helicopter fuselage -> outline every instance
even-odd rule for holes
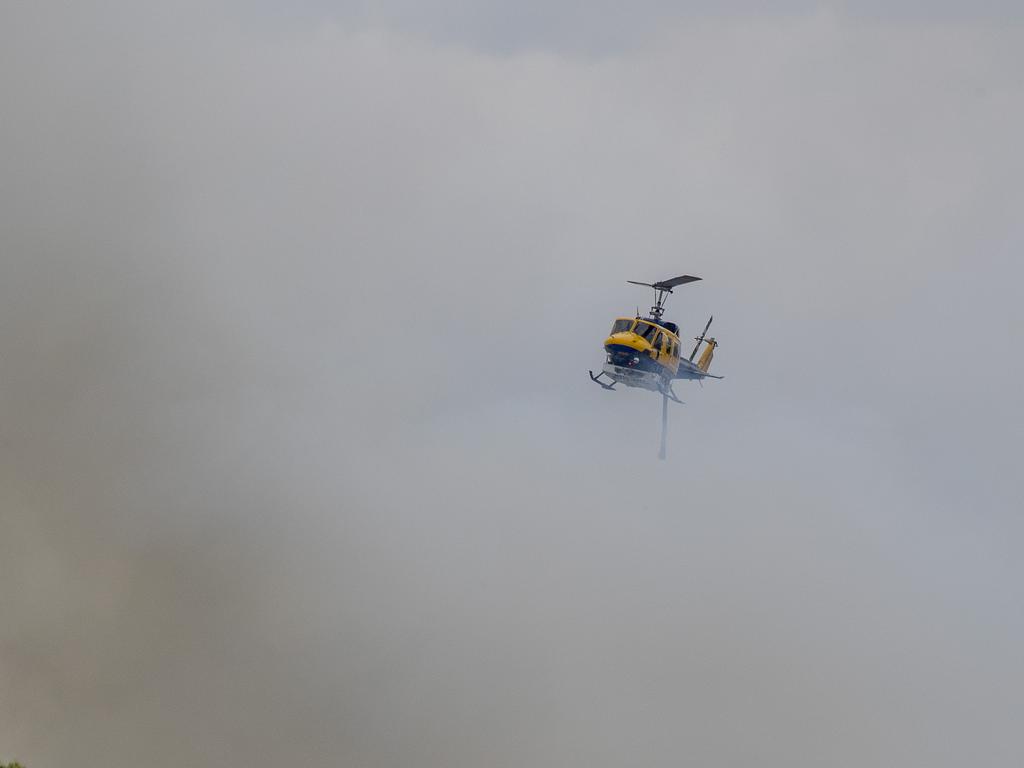
[[[662,437],[659,458],[666,458],[666,445],[668,401],[681,402],[672,390],[672,380],[677,379],[701,380],[707,377],[723,378],[708,371],[717,343],[714,339],[706,336],[713,318],[709,319],[701,335],[693,338],[697,343],[688,359],[681,358],[679,331],[677,324],[663,319],[665,298],[677,287],[702,279],[688,274],[652,283],[632,281],[627,282],[652,288],[655,293],[655,302],[648,317],[623,317],[617,318],[604,342],[606,360],[599,374],[589,371],[590,379],[605,390],[615,391],[615,385],[620,383],[657,392],[662,395]],[[707,345],[696,365],[692,360],[703,343]]]
[[[707,339],[708,346],[699,361],[695,363],[680,356],[680,341],[675,323],[654,318],[638,318],[618,318],[614,321],[610,335],[604,340],[606,359],[601,372],[612,382],[663,393],[671,391],[671,382],[676,379],[699,380],[712,375],[706,371],[715,345],[714,339]]]
[[[605,371],[632,386],[645,386],[628,382],[659,378],[669,381],[674,377],[678,369],[680,360],[680,340],[674,329],[674,324],[664,323],[652,319],[634,318],[617,318],[613,324],[612,333],[603,341],[607,357],[605,367],[617,369],[614,373],[610,370]]]

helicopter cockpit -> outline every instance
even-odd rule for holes
[[[614,322],[609,335],[631,331],[646,340],[652,342],[658,330],[663,329],[678,336],[678,326],[674,322],[649,319],[633,318],[618,318]]]
[[[649,341],[651,337],[658,328],[663,328],[670,333],[679,335],[679,326],[669,321],[655,321],[655,319],[642,319],[638,317],[618,317],[612,325],[609,335],[629,333],[631,331]]]
[[[657,334],[658,328],[654,324],[642,320],[638,320],[633,332],[642,338],[653,344],[655,338]]]

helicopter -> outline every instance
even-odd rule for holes
[[[667,412],[669,400],[682,404],[672,389],[672,382],[677,379],[702,381],[706,378],[721,379],[725,377],[708,373],[718,343],[715,338],[706,336],[714,317],[709,319],[688,358],[682,358],[678,324],[663,319],[665,301],[675,288],[702,279],[688,274],[652,283],[626,281],[631,284],[652,288],[655,293],[655,302],[648,317],[642,318],[637,310],[636,317],[619,317],[614,320],[609,336],[605,340],[606,361],[599,374],[589,371],[590,378],[606,390],[615,391],[616,384],[646,389],[662,394],[662,431],[659,458],[666,459]],[[694,360],[702,344],[706,345],[698,360]]]

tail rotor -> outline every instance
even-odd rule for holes
[[[697,342],[689,357],[689,361],[692,362],[701,345],[704,341],[708,330],[713,320],[713,316],[711,316],[708,321],[704,329],[699,337],[694,337]]]

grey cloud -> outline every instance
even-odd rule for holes
[[[492,55],[369,24],[305,23],[285,29],[233,8],[13,8],[5,36],[0,312],[0,605],[0,754],[37,768],[100,760],[113,766],[298,762],[356,765],[716,765],[1013,764],[1021,759],[1020,477],[1019,310],[1022,98],[1020,30],[973,23],[868,23],[832,13],[724,17],[676,27],[621,56]],[[714,312],[724,381],[687,391],[673,415],[669,462],[655,462],[658,404],[644,393],[607,394],[586,381],[611,317],[649,299],[622,282],[678,272],[706,277],[673,297],[672,314],[689,331]]]
[[[572,0],[554,0],[542,3],[510,3],[499,0],[432,0],[428,2],[409,0],[309,0],[285,4],[267,2],[255,4],[265,18],[287,27],[325,20],[361,26],[372,26],[453,45],[500,54],[513,54],[534,51],[587,56],[613,56],[642,48],[674,28],[722,20],[735,23],[789,20],[817,13],[837,13],[853,23],[937,24],[1019,24],[1022,20],[1020,5],[1009,0],[984,0],[980,2],[897,0],[886,2],[813,2],[809,0],[788,0],[767,5],[747,0],[727,3],[695,1],[641,0],[628,4],[601,0],[583,3]]]

